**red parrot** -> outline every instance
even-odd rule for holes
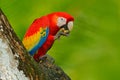
[[[39,61],[41,57],[47,53],[47,52],[51,47],[56,39],[57,39],[62,35],[67,36],[69,34],[73,27],[73,23],[74,19],[71,15],[65,12],[55,12],[50,14],[49,14],[45,16],[43,16],[39,18],[35,19],[28,29],[24,36],[23,41],[22,41],[25,47],[28,51],[30,54],[31,55],[32,55],[37,62]]]

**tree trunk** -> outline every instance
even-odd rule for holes
[[[48,55],[45,57],[43,57],[39,63],[35,62],[34,60],[28,53],[24,47],[22,43],[17,36],[9,23],[6,17],[3,13],[1,9],[0,10],[0,80],[70,80],[70,79],[64,72],[61,68],[54,64],[54,59]]]

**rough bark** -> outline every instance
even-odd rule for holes
[[[54,59],[48,55],[42,58],[40,62],[38,63],[34,61],[34,60],[28,53],[24,47],[22,43],[17,36],[9,23],[6,17],[3,13],[1,9],[0,10],[0,80],[70,80],[70,79],[64,72],[61,68],[54,64]]]

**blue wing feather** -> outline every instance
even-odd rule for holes
[[[28,52],[32,55],[34,55],[37,50],[43,45],[47,38],[49,33],[49,28],[47,26],[45,33],[46,31],[46,35],[42,37],[36,46],[33,46],[35,47]]]

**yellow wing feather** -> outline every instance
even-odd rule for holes
[[[35,45],[37,45],[41,38],[42,37],[46,34],[45,29],[44,29],[41,27],[39,31],[28,37],[25,37],[22,42],[23,42],[24,45],[29,52]]]

